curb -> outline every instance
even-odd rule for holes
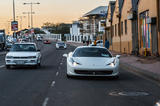
[[[1,54],[0,52],[0,56],[7,54],[5,53],[7,52],[2,52]]]
[[[148,78],[156,81],[160,81],[160,75],[155,73],[151,72],[138,68],[126,63],[120,63],[120,67],[123,68],[128,69],[125,71],[136,73],[134,74],[138,74],[144,76]]]

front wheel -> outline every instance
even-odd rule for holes
[[[119,78],[118,74],[117,76],[114,76],[113,79],[119,79]]]
[[[6,65],[6,69],[10,69],[10,65]]]
[[[66,75],[68,79],[73,78],[73,76],[66,74]]]

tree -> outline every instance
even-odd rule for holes
[[[62,34],[62,40],[65,40],[65,38],[64,34],[66,34],[70,33],[70,30],[71,24],[61,23],[57,24],[46,22],[48,23],[44,23],[42,27],[43,28],[48,29],[48,31],[52,32],[50,33],[58,34]]]

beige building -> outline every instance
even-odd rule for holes
[[[120,9],[120,5],[119,4],[121,3],[118,3],[122,0],[116,0],[115,7],[113,14],[112,23],[113,32],[112,41],[112,46],[114,46],[109,48],[113,48],[113,51],[121,52],[121,43],[120,28],[120,11],[121,13]]]
[[[120,30],[121,34],[121,52],[124,53],[131,53],[132,51],[132,25],[131,20],[128,20],[128,16],[130,11],[132,8],[132,1],[130,0],[124,0],[123,3],[122,9],[121,12]]]
[[[159,0],[139,0],[138,7],[138,25],[139,29],[138,33],[139,43],[139,50],[141,55],[157,55],[158,53],[158,26],[157,28],[158,24],[158,11],[157,6],[158,2],[157,1]]]
[[[109,4],[107,13],[106,24],[105,37],[104,35],[103,40],[105,45],[105,40],[109,40],[111,49],[113,50],[112,42],[113,34],[113,30],[112,23],[113,13],[115,6],[115,1],[110,1]]]

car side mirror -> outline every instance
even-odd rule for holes
[[[120,59],[120,55],[116,55],[116,58]]]
[[[63,54],[63,57],[68,57],[68,55],[67,54]]]
[[[39,49],[36,51],[40,52],[42,50]]]

